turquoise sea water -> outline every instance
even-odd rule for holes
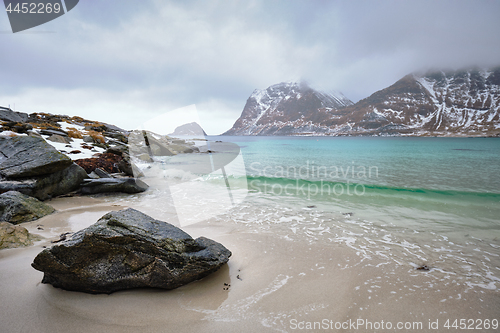
[[[394,188],[406,188],[461,191],[466,192],[475,192],[500,193],[500,140],[492,138],[409,138],[391,137],[387,138],[373,137],[318,137],[218,137],[238,144],[242,149],[247,167],[247,172],[251,175],[257,175],[280,176],[280,167],[285,169],[285,175],[294,176],[293,166],[297,168],[295,175],[302,179],[317,180],[323,179],[344,181],[348,180]],[[366,175],[362,175],[363,167],[366,171]]]
[[[244,159],[249,193],[243,203],[217,219],[235,221],[256,232],[272,230],[276,234],[298,241],[333,242],[342,243],[354,249],[365,259],[386,259],[398,265],[418,266],[426,264],[442,272],[444,280],[453,274],[470,287],[496,289],[500,287],[500,140],[492,138],[457,138],[303,137],[217,137],[211,139],[232,142],[239,145]]]

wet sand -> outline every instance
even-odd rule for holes
[[[269,232],[253,233],[233,225],[220,225],[204,222],[182,228],[194,237],[203,235],[224,244],[233,254],[228,264],[211,276],[174,290],[162,290],[140,289],[117,292],[110,295],[92,295],[61,290],[41,283],[43,274],[30,266],[34,257],[62,233],[77,231],[95,222],[108,211],[127,208],[101,200],[89,198],[64,198],[47,202],[57,209],[56,213],[33,222],[23,224],[28,230],[46,238],[30,247],[0,251],[0,293],[2,300],[0,307],[1,332],[257,332],[291,332],[311,327],[311,331],[356,331],[351,324],[347,329],[336,329],[334,324],[360,320],[369,321],[373,324],[390,322],[395,326],[398,322],[423,323],[414,331],[433,332],[446,330],[443,326],[447,319],[499,319],[500,299],[498,292],[490,290],[469,290],[451,279],[437,288],[428,288],[433,272],[416,271],[413,267],[391,270],[373,260],[366,266],[351,248],[336,244],[324,244],[292,241]],[[357,331],[384,331],[358,325]],[[439,330],[429,329],[429,323],[438,320]]]

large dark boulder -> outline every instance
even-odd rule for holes
[[[101,178],[99,179],[85,179],[81,186],[81,190],[80,190],[82,194],[91,194],[104,193],[117,192],[133,194],[134,193],[138,193],[146,191],[149,187],[147,184],[140,180],[135,178]]]
[[[58,151],[46,142],[43,138],[32,136],[17,136],[13,137],[0,138],[0,174],[5,177],[10,178],[18,178],[44,175],[56,172],[66,168],[73,163],[70,158]]]
[[[0,221],[7,221],[16,224],[35,220],[55,212],[54,208],[38,200],[37,199],[15,191],[10,191],[0,195]]]
[[[0,181],[0,193],[11,191],[17,191],[36,198],[40,200],[45,200],[77,190],[84,179],[88,177],[88,176],[84,169],[73,163],[68,167],[60,171],[48,175],[31,178]]]
[[[136,210],[129,209],[108,213],[91,226],[76,233],[70,238],[39,253],[32,264],[35,269],[44,272],[43,282],[63,289],[91,293],[111,293],[118,290],[146,287],[173,289],[204,277],[217,270],[230,259],[231,252],[218,242],[202,237],[193,240],[189,235],[173,225],[154,219]]]
[[[41,200],[45,200],[77,190],[84,179],[88,177],[88,176],[84,169],[74,163],[62,170],[46,176],[39,177],[36,181],[33,192],[30,195]]]

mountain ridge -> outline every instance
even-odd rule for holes
[[[264,90],[257,90],[249,97],[241,116],[224,135],[330,135],[335,136],[384,135],[433,136],[500,136],[500,66],[490,69],[471,68],[466,70],[448,71],[432,71],[408,74],[388,87],[384,88],[354,104],[342,95],[330,98],[322,96],[328,103],[320,102],[322,93],[308,87],[300,94],[294,89],[283,89],[283,83],[272,86]],[[260,96],[266,97],[266,103],[257,103]],[[297,88],[299,84],[286,83]]]

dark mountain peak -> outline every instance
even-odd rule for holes
[[[346,110],[351,113],[350,118],[356,120],[358,125],[353,134],[439,135],[497,135],[499,127],[498,125],[500,100],[499,96],[500,88],[499,84],[495,83],[498,70],[472,68],[456,70],[434,70],[423,73],[418,72],[405,76],[392,85],[375,93]],[[373,113],[379,115],[378,119],[371,121]]]
[[[306,127],[310,131],[310,124],[328,118],[325,110],[340,109],[353,104],[353,103],[340,93],[327,93],[315,90],[305,81],[300,82],[283,82],[269,86],[268,88],[262,90],[256,89],[248,99],[240,117],[235,123],[231,129],[223,134],[230,135],[287,135],[295,133],[300,133],[301,129]]]

